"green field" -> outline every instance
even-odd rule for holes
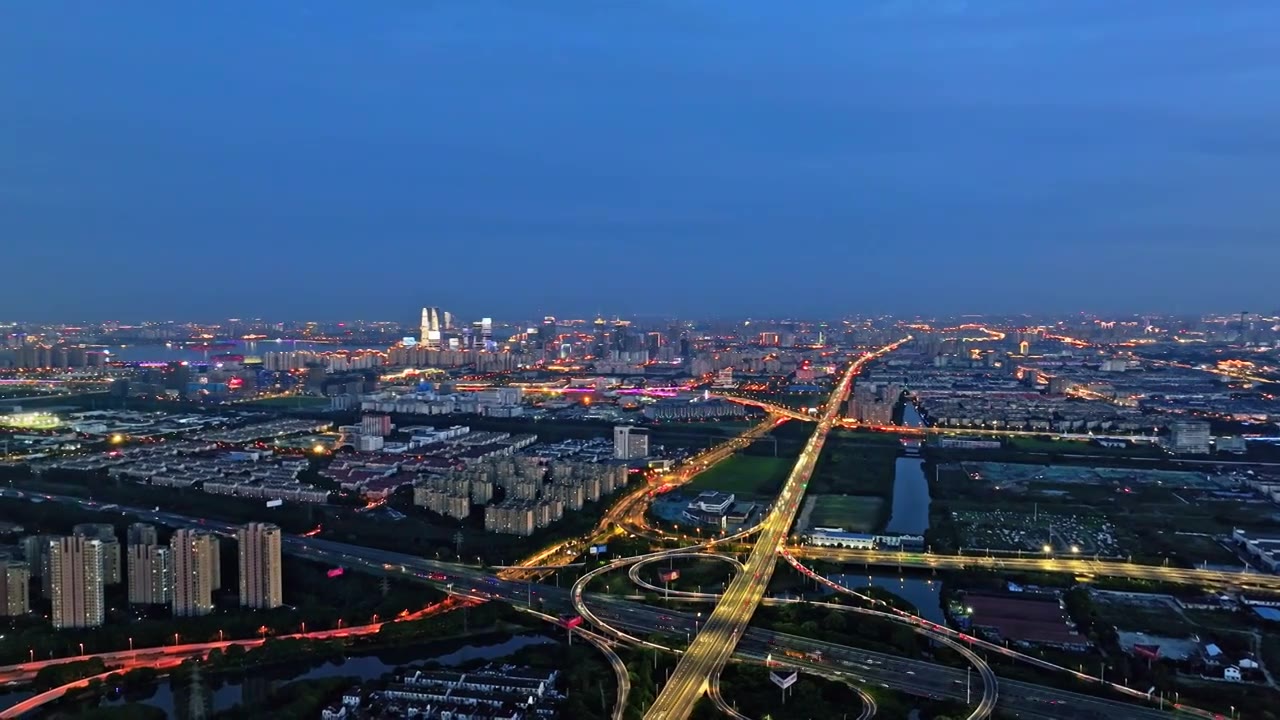
[[[687,487],[692,491],[716,490],[733,493],[742,498],[755,498],[770,497],[778,493],[793,464],[790,459],[758,456],[735,455],[697,476]]]
[[[873,532],[879,523],[885,502],[884,498],[876,496],[848,495],[820,495],[814,497],[813,507],[808,517],[808,527],[839,527],[849,532]]]

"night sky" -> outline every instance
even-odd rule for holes
[[[1280,2],[1269,0],[224,0],[218,2],[13,0],[0,7],[0,320],[209,319],[231,316],[414,320],[416,306],[437,305],[469,317],[652,313],[838,316],[854,312],[1149,311],[1273,311],[1280,243]]]

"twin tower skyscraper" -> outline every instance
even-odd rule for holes
[[[479,342],[479,349],[487,349],[492,337],[492,319],[487,317],[472,323],[470,327],[455,328],[456,319],[453,314],[436,307],[423,307],[421,311],[420,331],[418,344],[432,350],[451,349],[474,349]]]

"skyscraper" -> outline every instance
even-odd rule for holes
[[[423,307],[421,311],[420,332],[419,344],[425,346],[429,349],[437,350],[442,347],[443,332],[451,328],[453,323],[453,317],[450,313],[442,311],[435,307]]]
[[[215,535],[204,531],[181,529],[175,532],[171,541],[173,584],[173,612],[175,616],[195,616],[207,614],[213,610],[212,592],[215,586],[215,568],[218,561],[218,552],[215,548],[219,541]]]
[[[264,609],[279,607],[282,603],[281,572],[281,531],[277,525],[266,523],[252,523],[236,531],[239,547],[239,570],[240,604],[245,607]]]
[[[30,610],[29,595],[29,587],[30,575],[29,566],[26,562],[18,561],[2,561],[0,565],[0,614],[7,617],[14,617],[27,614]]]
[[[102,570],[103,566],[101,541],[81,536],[72,536],[50,540],[50,593],[52,604],[52,622],[55,629],[97,627],[103,623],[104,613]]]
[[[121,547],[113,525],[106,523],[86,523],[73,526],[73,535],[96,539],[102,542],[102,558],[103,566],[102,573],[103,583],[109,585],[120,583],[122,579]]]

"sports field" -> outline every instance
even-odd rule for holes
[[[697,476],[688,485],[689,491],[715,490],[734,493],[741,499],[768,499],[779,491],[794,462],[789,459],[757,456],[737,455],[727,459]]]
[[[872,533],[879,523],[881,512],[885,502],[883,498],[876,496],[848,495],[818,495],[813,498],[811,511],[807,514],[807,528],[822,527],[837,527],[849,532]]]

